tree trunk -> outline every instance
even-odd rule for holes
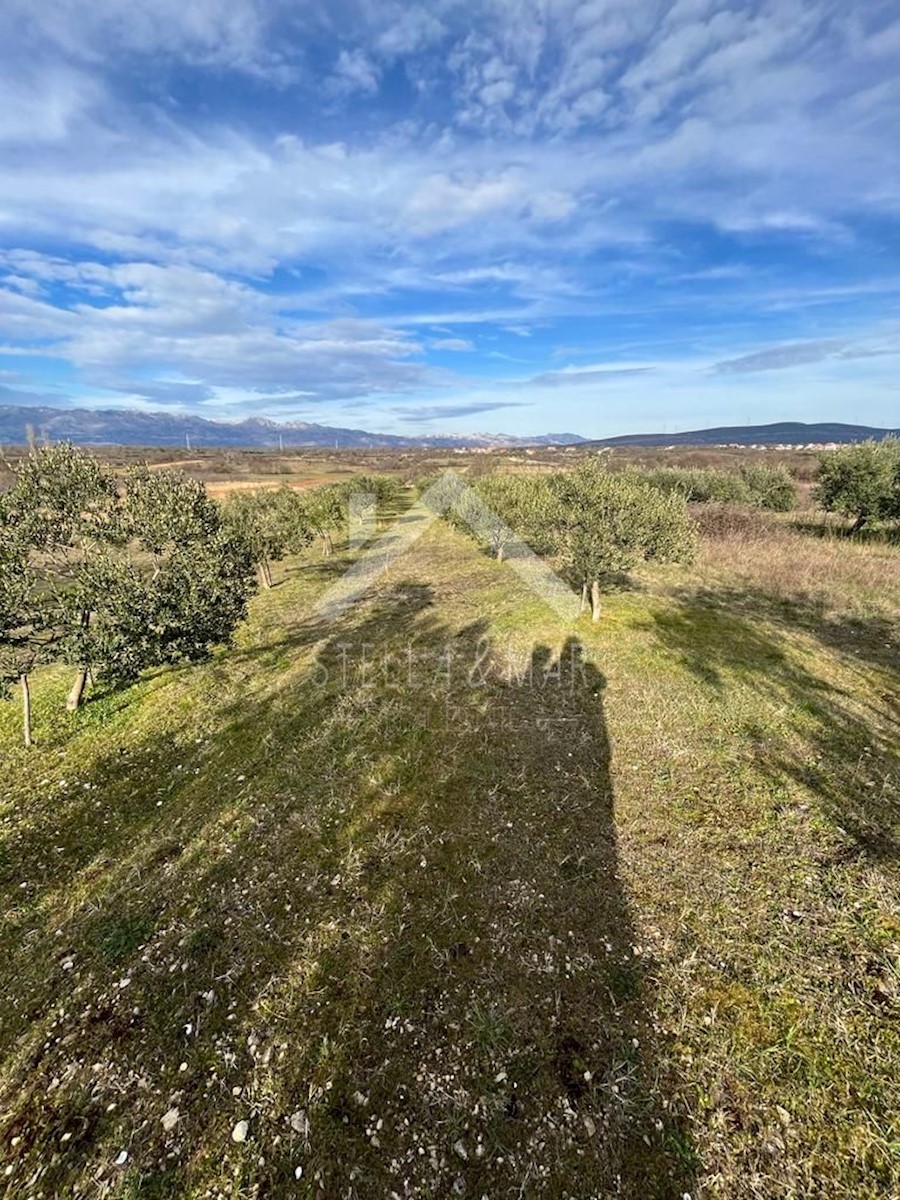
[[[504,559],[504,548],[503,544],[498,544],[496,548],[496,558],[498,562],[502,562]]]
[[[596,623],[600,620],[601,612],[600,589],[599,580],[595,579],[591,582],[590,593],[592,616],[592,621]]]
[[[272,588],[272,580],[270,567],[267,559],[262,559],[258,566],[258,569],[260,581],[263,588],[268,589]]]
[[[87,681],[88,672],[88,668],[84,667],[78,671],[67,700],[66,706],[67,710],[72,711],[76,710],[80,707],[83,697]]]
[[[851,529],[851,533],[855,534],[861,531],[868,521],[868,513],[860,513]]]
[[[585,579],[582,586],[580,612],[582,614],[588,609],[588,584]]]
[[[333,552],[333,542],[330,533],[326,531],[323,535],[323,552],[325,557],[330,556]]]
[[[31,703],[29,679],[27,673],[21,673],[20,680],[22,691],[23,717],[23,724],[24,744],[26,748],[31,747],[32,743],[31,718]]]

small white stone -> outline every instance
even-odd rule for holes
[[[161,1119],[162,1126],[166,1132],[171,1131],[178,1122],[180,1118],[179,1108],[175,1107],[166,1112]]]
[[[232,1140],[237,1143],[242,1143],[246,1141],[249,1129],[249,1124],[247,1120],[240,1120],[235,1125],[232,1132]]]
[[[127,1162],[128,1158],[128,1153],[126,1150],[122,1150],[117,1157],[115,1161],[115,1165],[119,1166],[123,1166]]]
[[[297,1180],[301,1179],[303,1173],[303,1169],[302,1165],[298,1165],[295,1169],[294,1173]]]
[[[464,1144],[461,1140],[459,1140],[453,1144],[453,1149],[460,1158],[464,1160],[468,1160],[468,1153]]]
[[[299,1134],[306,1137],[309,1131],[309,1124],[308,1119],[304,1111],[298,1110],[291,1115],[290,1120],[290,1124],[292,1129]]]

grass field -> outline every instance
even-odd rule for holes
[[[60,712],[69,680],[52,672],[35,678],[35,749],[20,750],[17,706],[0,705],[0,988],[0,1188],[10,1197],[562,1197],[853,1197],[900,1195],[900,914],[896,857],[900,835],[900,549],[779,527],[708,540],[695,568],[644,569],[608,598],[602,624],[565,627],[501,565],[439,522],[348,616],[328,626],[310,616],[311,605],[349,561],[309,555],[281,566],[279,586],[256,599],[237,646],[205,666],[157,674],[71,714]]]

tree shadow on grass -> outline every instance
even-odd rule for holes
[[[849,519],[844,523],[838,523],[832,520],[797,517],[787,522],[791,529],[806,536],[832,540],[847,540],[860,544],[895,546],[900,540],[900,528],[895,524],[874,523],[856,531]]]
[[[788,633],[799,629],[828,649],[890,671],[900,684],[900,619],[883,614],[834,613],[823,601],[805,597],[787,598],[771,594],[763,588],[748,584],[740,586],[677,592],[675,597],[679,602],[728,613],[753,626],[762,620]]]
[[[665,1048],[654,1033],[652,966],[633,953],[635,932],[619,874],[602,677],[574,640],[511,664],[500,659],[483,622],[452,629],[436,618],[429,586],[410,581],[382,594],[353,626],[334,632],[309,674],[256,704],[222,708],[221,729],[189,758],[178,738],[146,741],[96,764],[90,783],[110,812],[109,853],[78,861],[65,885],[35,896],[25,946],[7,939],[4,989],[15,1010],[4,1022],[0,1139],[13,1166],[8,1189],[35,1175],[45,1195],[184,1195],[208,1185],[230,1194],[373,1197],[450,1195],[679,1197],[690,1188],[694,1158],[674,1098]],[[21,863],[34,864],[45,849],[21,844]],[[231,1141],[239,1120],[250,1123],[246,1144]],[[162,813],[155,807],[158,788],[169,788]],[[167,1131],[160,1118],[176,1108],[178,1117]]]
[[[736,682],[766,697],[773,708],[790,712],[790,736],[774,737],[769,729],[746,729],[758,768],[775,781],[794,780],[815,795],[826,814],[872,857],[897,861],[900,850],[900,743],[897,712],[900,679],[894,670],[897,651],[886,641],[882,618],[823,617],[817,622],[812,607],[776,603],[761,591],[734,589],[720,592],[680,593],[673,609],[655,614],[652,625],[661,642],[704,684],[724,691]],[[787,639],[797,628],[817,639],[826,650],[843,652],[868,671],[877,667],[877,690],[866,689],[865,699],[817,675]]]

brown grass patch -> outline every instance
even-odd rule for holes
[[[702,546],[699,573],[738,576],[778,599],[813,601],[827,609],[857,609],[871,606],[896,613],[900,610],[900,545],[850,538],[824,524],[798,531],[786,521],[743,510],[722,511],[730,506],[705,506],[709,511],[700,515]]]

